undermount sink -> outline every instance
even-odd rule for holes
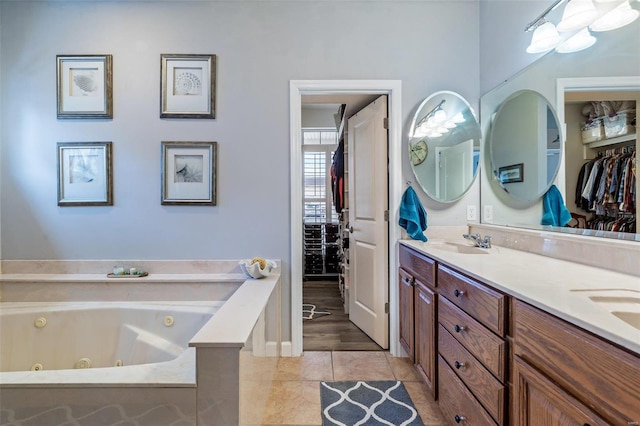
[[[593,302],[619,319],[633,327],[640,330],[640,291],[624,289],[601,289],[597,290],[572,290],[575,292],[582,292]]]
[[[612,314],[623,321],[635,328],[640,330],[640,312],[621,312],[613,311]]]
[[[429,244],[430,248],[452,252],[466,254],[489,254],[489,250],[473,246],[461,244],[450,242],[438,242]]]

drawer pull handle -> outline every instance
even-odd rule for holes
[[[456,290],[458,289],[454,290],[454,293],[455,297],[459,297],[463,295],[464,295],[465,292],[461,290]]]
[[[465,420],[465,416],[455,415],[454,420],[455,418],[456,423],[460,423]]]
[[[461,369],[459,368],[465,367],[465,363],[463,362],[455,361],[454,366],[455,364],[456,369]]]
[[[465,326],[455,325],[454,328],[454,330],[458,333],[465,330],[466,328]]]

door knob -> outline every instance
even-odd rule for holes
[[[349,228],[349,232],[352,233],[354,232],[354,230],[353,226],[350,226]]]

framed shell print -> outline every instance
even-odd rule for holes
[[[161,54],[161,105],[160,118],[186,118],[209,119],[215,119],[216,56],[208,54],[190,55],[168,54]]]
[[[112,172],[112,142],[57,142],[58,176],[58,206],[108,206],[113,205]]]
[[[57,119],[113,119],[112,68],[112,55],[57,55]]]
[[[161,178],[162,183],[161,196],[161,205],[170,205],[184,204],[191,205],[207,205],[212,206],[216,205],[217,192],[216,185],[217,142],[184,142],[162,141]]]

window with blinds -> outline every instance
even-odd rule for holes
[[[303,153],[303,183],[304,223],[318,223],[337,222],[337,214],[333,206],[330,170],[334,151],[337,147],[336,140],[337,132],[333,130],[303,129],[302,133]]]

